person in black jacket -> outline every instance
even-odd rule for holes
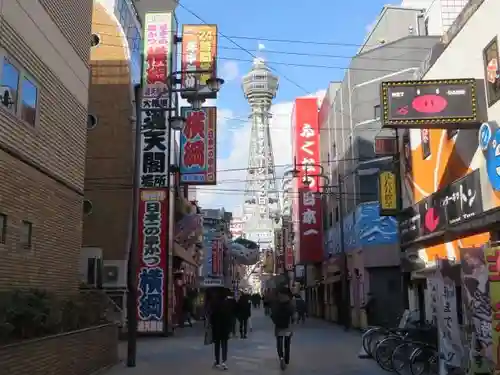
[[[271,312],[271,318],[274,324],[278,356],[280,361],[280,367],[284,370],[290,361],[290,354],[291,338],[292,334],[291,325],[293,323],[294,309],[293,305],[291,301],[292,295],[288,288],[284,288],[278,291],[277,298],[273,305]]]
[[[249,295],[243,292],[237,302],[237,317],[239,322],[240,336],[241,338],[246,339],[248,330],[248,321],[251,315],[251,301]]]
[[[211,299],[209,308],[210,312],[209,318],[212,331],[212,338],[214,346],[214,354],[215,358],[214,367],[227,370],[227,366],[226,364],[228,353],[228,343],[231,330],[231,320],[233,319],[232,308],[230,303],[227,298],[227,292],[221,289],[214,293]],[[221,349],[222,351],[222,363],[221,360]]]

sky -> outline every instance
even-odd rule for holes
[[[250,70],[253,57],[257,55],[264,58],[280,79],[279,90],[271,110],[273,117],[270,125],[276,166],[291,164],[291,112],[294,99],[301,96],[317,95],[322,97],[330,81],[342,81],[349,59],[356,53],[387,1],[379,0],[356,0],[344,1],[310,0],[306,1],[274,0],[231,1],[225,0],[184,0],[176,11],[179,24],[217,24],[220,35],[218,39],[219,75],[226,81],[216,101],[218,109],[217,138],[217,187],[197,187],[197,199],[203,208],[224,208],[229,211],[237,211],[237,207],[243,205],[243,193],[248,157],[250,126],[248,122],[249,107],[243,95],[241,84],[242,77]],[[277,170],[278,178],[282,173],[283,167]],[[189,12],[195,13],[201,20]]]

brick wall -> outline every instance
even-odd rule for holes
[[[11,375],[70,375],[89,375],[98,370],[116,364],[118,360],[118,333],[115,325],[107,325],[66,334],[49,337],[3,347],[0,347],[0,355],[1,373]]]
[[[92,12],[92,8],[93,0],[63,0],[38,0],[72,46],[86,65],[89,61],[90,33],[90,25],[88,21]]]
[[[87,110],[71,94],[63,85],[57,77],[57,72],[52,72],[31,50],[12,26],[0,18],[0,45],[30,73],[41,87],[39,101],[39,121],[34,128],[23,123],[17,118],[1,108],[0,113],[0,146],[5,146],[13,149],[45,169],[74,186],[75,189],[83,189],[84,167],[86,142]]]
[[[91,50],[91,82],[89,96],[89,113],[95,115],[98,121],[97,126],[88,132],[85,190],[86,198],[92,201],[93,207],[92,214],[84,218],[84,228],[83,245],[103,248],[104,259],[115,260],[125,259],[128,246],[132,196],[133,172],[133,154],[134,134],[131,119],[133,115],[133,102],[130,73],[123,39],[114,20],[110,18],[101,5],[96,3],[94,7],[93,20],[93,31],[101,36],[101,44]]]
[[[34,287],[66,292],[78,286],[78,256],[80,251],[81,237],[82,197],[28,165],[0,150],[0,176],[2,176],[0,186],[0,213],[7,215],[7,223],[6,244],[0,244],[0,289],[8,289],[14,287]],[[20,244],[20,229],[22,220],[33,222],[32,250],[24,249]]]

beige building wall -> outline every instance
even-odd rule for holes
[[[16,86],[8,90],[10,96],[0,104],[0,289],[19,287],[36,287],[65,292],[78,285],[78,256],[80,251],[82,228],[82,208],[85,162],[90,40],[92,1],[88,0],[0,0],[0,83],[3,100],[7,85]],[[36,110],[23,108],[22,100],[36,102]]]

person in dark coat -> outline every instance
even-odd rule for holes
[[[237,303],[237,317],[239,322],[240,336],[241,338],[246,339],[248,330],[248,321],[251,315],[251,301],[249,295],[245,293],[242,293]]]
[[[231,305],[227,298],[227,292],[220,290],[212,296],[210,304],[210,313],[209,318],[212,331],[212,338],[214,346],[214,357],[215,355],[214,367],[227,370],[227,366],[226,364],[228,353],[228,343],[231,330],[231,322],[233,318],[232,309]],[[221,356],[221,349],[222,351],[222,359]]]
[[[280,366],[283,370],[289,364],[290,358],[291,337],[292,335],[291,324],[293,323],[294,309],[291,299],[293,298],[288,288],[283,288],[278,293],[276,301],[273,304],[271,312],[271,318],[274,324],[278,357],[280,361]]]
[[[305,322],[307,313],[307,307],[306,302],[302,299],[300,295],[296,295],[295,302],[295,306],[297,313],[298,319],[297,317],[298,322],[306,323]]]
[[[236,330],[237,310],[237,302],[233,295],[231,294],[227,297],[228,301],[227,300],[228,304],[231,311],[231,333],[234,338],[236,335]]]

